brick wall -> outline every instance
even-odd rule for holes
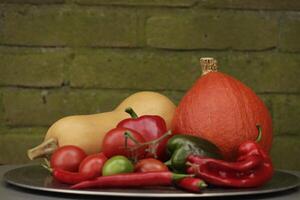
[[[40,143],[49,125],[61,117],[74,114],[86,114],[107,111],[113,108],[124,98],[130,94],[140,90],[152,90],[162,92],[177,102],[200,74],[199,61],[200,56],[213,56],[219,60],[221,71],[231,74],[255,90],[266,103],[272,113],[275,137],[272,152],[272,156],[277,168],[296,169],[300,170],[300,160],[293,157],[300,154],[300,127],[299,123],[300,107],[300,1],[294,0],[285,1],[279,0],[270,1],[264,0],[141,0],[0,0],[0,163],[24,163],[28,161],[25,155],[26,149]]]

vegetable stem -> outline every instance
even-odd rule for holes
[[[131,118],[136,119],[138,118],[138,116],[134,110],[130,107],[129,107],[125,109],[125,112],[129,114],[131,117]]]
[[[261,141],[262,135],[262,129],[260,125],[259,124],[257,125],[256,126],[258,130],[258,135],[255,141],[257,143],[259,143]]]

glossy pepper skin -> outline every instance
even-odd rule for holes
[[[201,179],[193,177],[187,177],[182,179],[177,182],[176,181],[176,186],[189,192],[201,192],[206,186],[207,188],[207,184]]]
[[[220,160],[198,156],[192,155],[189,156],[187,161],[190,166],[187,171],[189,173],[194,174],[204,180],[208,183],[219,186],[242,188],[258,187],[264,184],[269,181],[272,177],[274,171],[271,159],[263,149],[259,145],[256,141],[247,141],[239,146],[238,151],[238,156],[236,162],[228,162]],[[259,131],[258,142],[261,135],[261,130],[259,126]]]
[[[197,137],[189,135],[185,135],[177,134],[172,137],[168,140],[167,147],[167,151],[170,156],[170,160],[169,160],[164,164],[166,164],[172,168],[173,170],[181,172],[185,171],[186,167],[186,160],[188,156],[192,154],[195,155],[199,155],[205,157],[217,158],[221,158],[219,149],[213,144],[207,140],[201,139]]]
[[[142,135],[146,142],[148,142],[156,139],[160,137],[166,133],[167,131],[166,123],[162,117],[155,115],[144,115],[139,117],[134,111],[133,109],[129,107],[124,111],[127,112],[131,117],[132,118],[125,119],[119,122],[117,126],[119,128],[125,128],[130,129],[136,131]],[[160,142],[157,146],[151,148],[155,148],[153,152],[148,152],[146,156],[147,157],[152,157],[156,158],[156,157],[163,160],[165,157],[165,146],[168,139],[169,138],[166,138]]]
[[[109,176],[103,176],[92,180],[86,181],[81,182],[72,186],[71,185],[71,189],[97,188],[125,188],[133,187],[156,186],[171,186],[174,182],[178,181],[183,178],[187,177],[191,177],[191,175],[183,174],[175,174],[171,172],[142,172],[140,173],[134,173],[120,174]]]
[[[72,172],[64,170],[57,168],[52,170],[52,175],[54,178],[56,180],[62,183],[70,184],[74,184],[91,179],[95,177],[93,172],[86,173]]]
[[[89,155],[80,163],[78,172],[72,172],[64,170],[59,168],[55,168],[51,169],[46,166],[47,169],[52,172],[54,179],[60,182],[68,184],[74,184],[101,176],[101,174],[103,166],[107,159],[103,153],[99,153],[97,154]]]

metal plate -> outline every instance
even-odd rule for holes
[[[300,183],[300,179],[295,175],[282,171],[277,170],[274,175],[271,181],[262,187],[258,188],[246,189],[217,188],[217,187],[204,189],[202,193],[189,193],[170,187],[152,187],[133,189],[99,189],[77,190],[68,189],[68,185],[62,184],[54,180],[49,172],[40,166],[36,165],[29,166],[25,166],[8,171],[4,176],[4,180],[10,184],[25,188],[36,190],[52,192],[88,195],[111,196],[138,197],[205,197],[228,196],[263,194],[282,191],[298,187]]]

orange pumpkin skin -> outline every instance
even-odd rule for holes
[[[175,133],[188,134],[207,139],[219,147],[225,160],[235,160],[237,147],[242,143],[248,140],[255,140],[258,135],[257,124],[261,125],[262,129],[262,137],[259,143],[263,149],[269,152],[272,144],[272,121],[268,110],[261,99],[249,88],[239,81],[230,76],[220,72],[209,72],[198,79],[196,82],[183,98],[177,108],[172,123],[172,128]]]

